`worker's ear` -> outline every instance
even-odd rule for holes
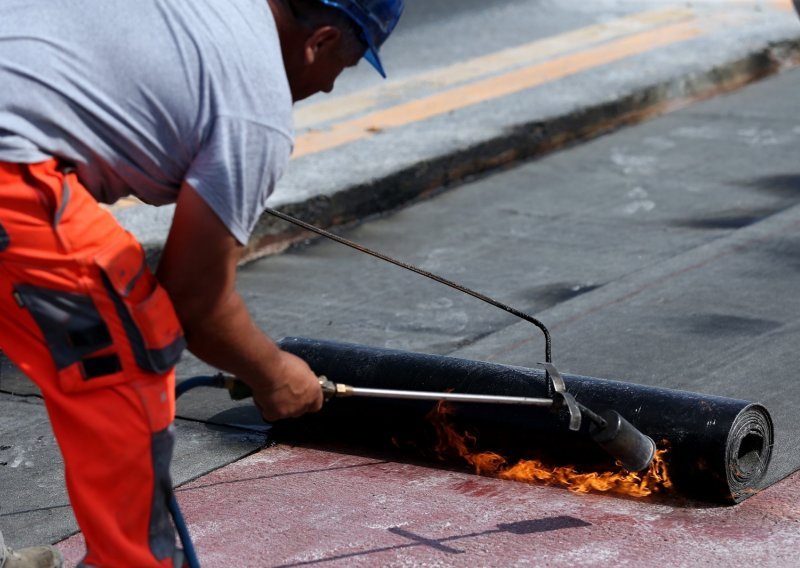
[[[324,26],[316,28],[306,40],[304,46],[304,57],[306,65],[313,65],[321,56],[325,56],[330,53],[337,52],[342,38],[342,32],[337,28],[333,26]]]

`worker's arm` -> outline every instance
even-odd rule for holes
[[[172,225],[157,272],[158,279],[170,295],[184,330],[190,351],[204,361],[243,380],[253,389],[255,401],[266,420],[275,420],[318,410],[323,403],[318,379],[303,360],[278,348],[255,324],[235,286],[237,264],[244,250],[205,202],[188,184],[184,184],[179,195]]]

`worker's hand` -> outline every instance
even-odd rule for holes
[[[318,379],[304,361],[282,350],[255,324],[235,286],[238,263],[244,250],[215,213],[188,183],[184,183],[180,191],[171,229],[160,261],[157,277],[169,294],[184,329],[189,349],[206,363],[242,380],[253,391],[254,399],[266,420],[273,420],[297,416],[306,412],[320,410],[323,398]]]
[[[318,378],[303,360],[290,353],[280,350],[276,355],[275,371],[268,380],[247,380],[253,391],[253,399],[265,420],[272,421],[299,416],[308,412],[317,412],[323,405],[323,395]]]

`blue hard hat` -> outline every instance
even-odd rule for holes
[[[404,0],[319,0],[324,4],[343,11],[360,29],[367,48],[364,58],[385,78],[385,73],[379,57],[379,49],[392,32],[399,20],[404,8]]]

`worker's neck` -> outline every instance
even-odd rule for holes
[[[298,24],[288,4],[288,0],[267,0],[268,5],[272,12],[276,25],[282,52],[284,66],[292,93],[293,101],[297,101],[298,97],[295,91],[295,78],[304,66],[303,55],[305,36],[302,29]]]

